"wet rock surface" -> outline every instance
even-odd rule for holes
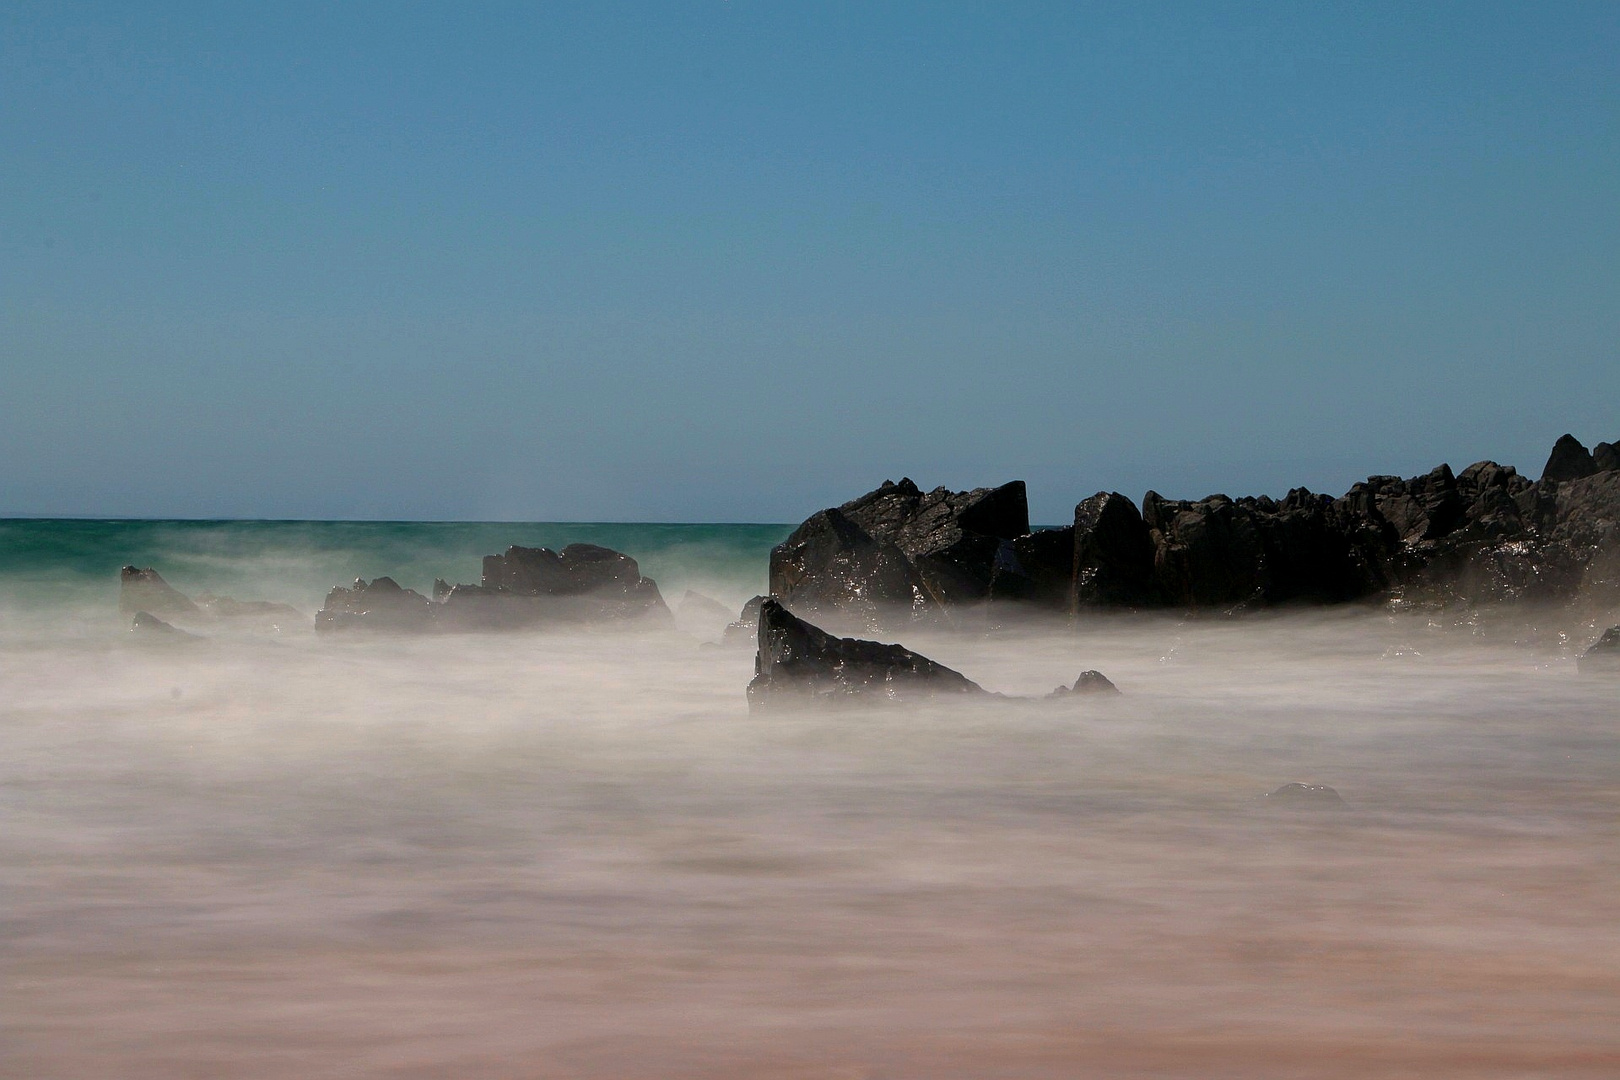
[[[744,604],[737,619],[727,624],[722,635],[721,644],[732,647],[756,647],[758,639],[759,612],[767,597],[763,595],[756,595]]]
[[[1337,498],[1296,487],[1283,498],[1210,496],[1199,500],[1172,500],[1149,490],[1140,507],[1119,492],[1100,492],[1076,505],[1073,526],[1030,532],[1022,483],[955,493],[941,487],[925,494],[908,478],[811,517],[771,555],[771,589],[795,610],[820,618],[836,614],[873,628],[934,612],[961,623],[963,613],[986,601],[1074,613],[1104,609],[1178,609],[1191,612],[1234,613],[1277,605],[1328,604],[1391,598],[1423,604],[1475,605],[1505,601],[1564,603],[1579,595],[1620,600],[1620,450],[1606,442],[1590,452],[1570,434],[1559,439],[1538,482],[1493,461],[1480,461],[1456,473],[1445,464],[1417,477],[1373,475]]]
[[[990,697],[981,687],[956,671],[898,645],[835,636],[793,615],[776,598],[765,598],[760,606],[755,677],[746,690],[752,712],[801,706],[850,705],[918,701],[947,697]]]

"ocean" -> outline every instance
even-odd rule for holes
[[[767,553],[788,525],[700,525],[50,521],[0,521],[0,1076],[168,1078],[178,1077],[1045,1078],[1611,1077],[1620,1074],[1620,703],[1614,681],[1579,677],[1574,658],[1615,612],[1470,615],[1369,605],[1218,620],[1129,614],[956,633],[921,628],[903,641],[1010,699],[886,710],[751,716],[745,698],[754,652],[716,645],[725,619],[713,614],[659,630],[318,637],[305,621],[272,630],[196,627],[201,640],[144,640],[116,610],[120,565],[153,566],[181,591],[283,601],[311,616],[330,586],[386,574],[413,588],[477,579],[480,557],[514,544],[600,543],[632,554],[675,606],[691,588],[734,608],[765,585]],[[1031,700],[1095,667],[1120,686],[1116,697]],[[1281,806],[1267,794],[1290,782],[1332,786],[1342,807]]]

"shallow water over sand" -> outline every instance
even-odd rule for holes
[[[1119,1077],[1616,1076],[1620,1065],[1620,685],[1575,676],[1572,642],[1434,629],[1418,616],[1353,613],[1226,622],[1106,620],[1084,631],[905,640],[997,691],[1040,694],[1094,666],[1121,686],[1119,699],[751,719],[743,695],[752,653],[707,649],[680,633],[322,641],[309,634],[229,637],[172,649],[28,617],[0,637],[0,971],[0,1072],[9,1077]],[[1288,811],[1257,798],[1289,780],[1333,785],[1344,811]]]

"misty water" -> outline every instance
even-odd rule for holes
[[[670,631],[318,638],[307,625],[211,630],[204,642],[142,643],[116,611],[119,564],[155,565],[180,589],[288,601],[312,614],[325,586],[394,571],[408,587],[477,576],[477,555],[515,543],[595,540],[635,554],[673,602],[695,587],[734,607],[764,584],[765,554],[781,527],[509,526],[224,526],[4,523],[12,558],[0,581],[0,1066],[5,1077],[1118,1077],[1613,1076],[1620,1072],[1620,682],[1576,675],[1575,656],[1617,612],[1497,612],[1482,618],[1374,606],[1224,620],[1121,616],[906,635],[904,643],[1005,694],[1039,695],[1093,667],[1119,684],[1121,696],[760,717],[747,712],[752,650],[706,647],[722,626],[689,618]],[[1342,809],[1279,806],[1264,793],[1295,781],[1335,787]]]

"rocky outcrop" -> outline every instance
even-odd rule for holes
[[[480,584],[451,584],[436,579],[433,600],[401,587],[388,576],[331,591],[315,622],[319,631],[373,629],[399,633],[506,630],[570,624],[637,623],[668,625],[673,621],[655,582],[642,576],[634,558],[598,545],[572,544],[559,551],[513,546],[500,555],[485,556]]]
[[[1446,464],[1414,478],[1374,475],[1336,499],[1299,487],[1282,499],[1214,495],[1198,500],[1171,500],[1149,491],[1140,507],[1118,492],[1100,492],[1077,504],[1072,527],[1012,534],[1027,522],[1022,484],[957,494],[943,489],[924,495],[907,479],[812,517],[772,554],[772,585],[790,607],[819,616],[837,612],[874,627],[907,613],[960,611],[983,600],[1063,611],[1165,608],[1198,612],[1234,612],[1281,604],[1328,604],[1385,597],[1426,604],[1481,604],[1502,601],[1564,602],[1576,596],[1620,604],[1620,448],[1603,442],[1592,453],[1570,435],[1558,439],[1541,480],[1532,482],[1511,467],[1483,460],[1455,474]]]
[[[1075,695],[1118,695],[1119,691],[1115,684],[1099,671],[1088,670],[1081,673],[1072,686],[1059,686],[1047,697],[1060,698]]]
[[[403,588],[391,578],[384,576],[368,582],[358,578],[350,588],[336,587],[331,590],[315,620],[315,630],[322,632],[362,629],[398,633],[421,633],[435,628],[434,604],[425,597],[413,590]]]
[[[199,608],[191,599],[169,585],[155,569],[127,565],[122,568],[119,606],[121,612],[131,615],[142,612],[149,615],[170,618],[201,615]]]
[[[1577,670],[1583,674],[1620,674],[1620,626],[1614,626],[1606,630],[1593,645],[1589,647],[1577,662]]]
[[[898,614],[939,611],[988,599],[1007,543],[1030,533],[1025,488],[1020,480],[998,487],[956,492],[940,487],[924,494],[908,477],[898,483],[888,482],[860,498],[812,516],[770,554],[770,591],[798,611],[852,615],[874,626]]]
[[[982,688],[958,672],[898,645],[834,636],[791,614],[775,597],[764,599],[760,607],[755,677],[747,688],[751,711],[767,711],[786,707],[922,701],[944,697],[988,696]]]

